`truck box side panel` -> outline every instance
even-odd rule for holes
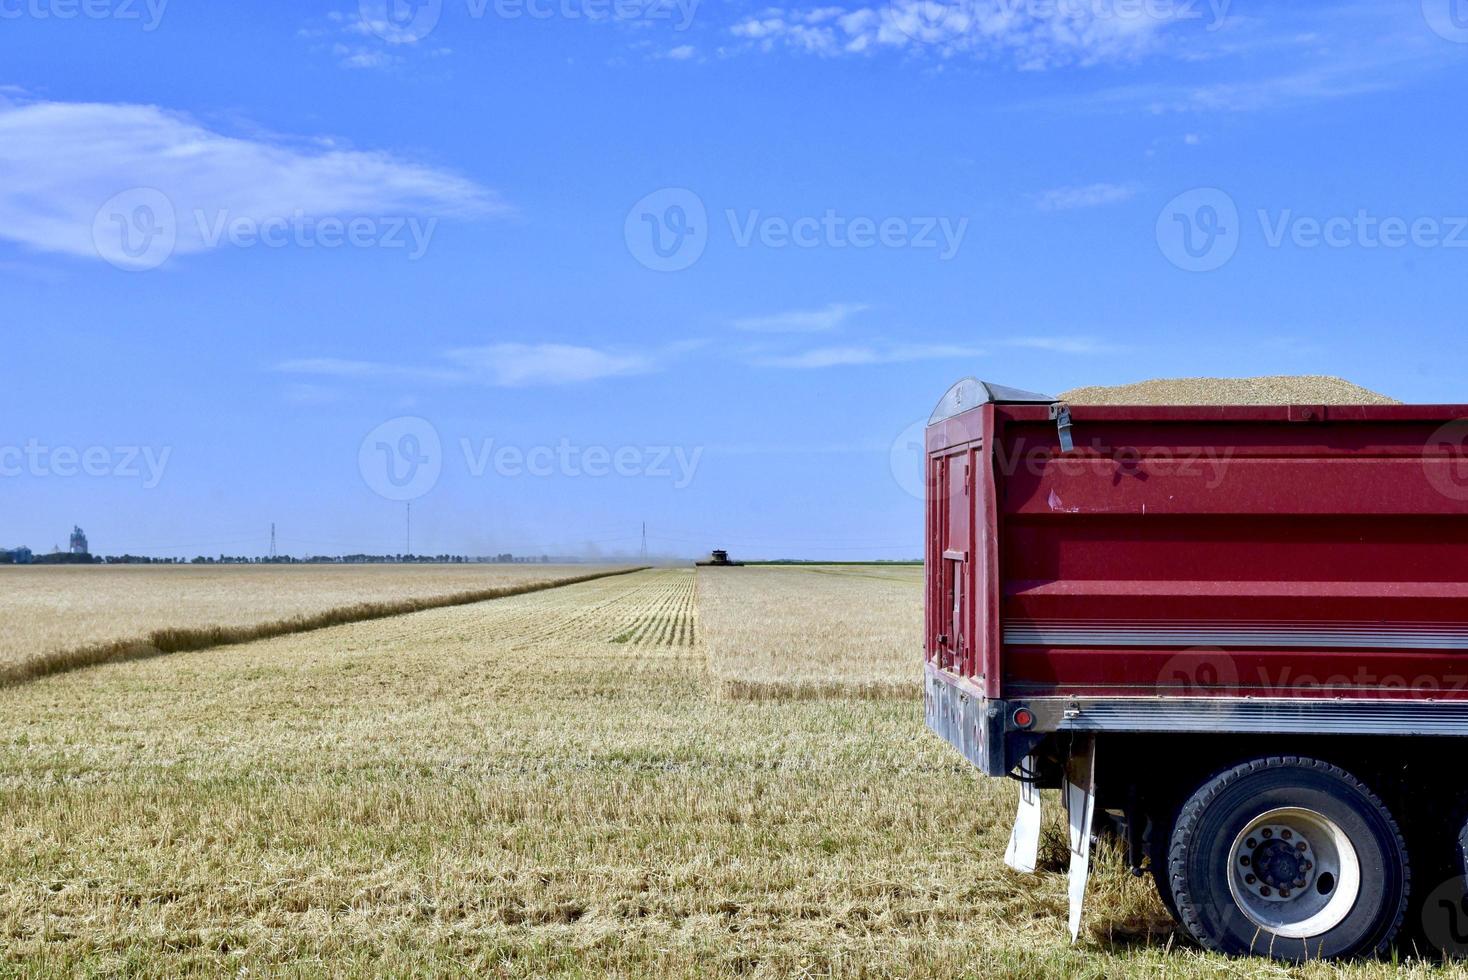
[[[1003,697],[1187,694],[1273,697],[1468,698],[1468,476],[1460,446],[1439,437],[1468,407],[1208,409],[1073,409],[1075,451],[1060,455],[1053,421],[1032,406],[1000,406],[994,457]]]

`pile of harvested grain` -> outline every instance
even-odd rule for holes
[[[1201,378],[1161,379],[1111,387],[1093,386],[1074,389],[1060,395],[1062,399],[1076,405],[1276,405],[1299,404],[1332,405],[1392,405],[1400,402],[1337,377],[1323,376],[1272,376],[1249,378]]]

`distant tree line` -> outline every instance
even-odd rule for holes
[[[259,557],[220,555],[216,557],[196,556],[192,559],[153,557],[128,554],[106,556],[60,552],[36,556],[27,548],[0,550],[0,564],[27,564],[50,565],[60,564],[157,565],[191,564],[195,565],[290,564],[544,564],[552,563],[569,564],[580,562],[579,558],[570,557],[534,556],[517,556],[507,552],[492,556],[394,554],[376,555],[362,554],[298,557],[289,556]]]

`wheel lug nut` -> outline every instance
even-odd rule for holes
[[[1293,836],[1290,830],[1287,829],[1282,831],[1281,837],[1286,840],[1290,840]]]
[[[1273,831],[1269,828],[1265,828],[1262,832],[1262,836],[1267,839],[1273,838]]]
[[[1240,858],[1241,865],[1246,866],[1250,865],[1250,859],[1248,856],[1244,856]]]
[[[1295,888],[1303,888],[1306,884],[1306,880],[1302,878],[1295,881]]]
[[[1290,893],[1290,889],[1282,887],[1279,891],[1280,897],[1289,897]]]
[[[1307,860],[1304,864],[1304,868],[1307,870],[1313,869],[1313,863]]]
[[[1250,874],[1245,877],[1246,883],[1251,885],[1256,883],[1257,879],[1254,875]]]
[[[1296,850],[1300,852],[1304,852],[1307,848],[1305,842],[1301,841],[1296,844]]]
[[[1246,846],[1252,849],[1258,847],[1257,841],[1251,837],[1246,842]]]
[[[1261,886],[1260,891],[1261,895],[1265,896],[1269,896],[1271,893],[1271,889],[1267,886]]]

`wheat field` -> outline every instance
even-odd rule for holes
[[[770,699],[831,696],[911,696],[921,685],[923,583],[921,566],[754,566],[738,568],[704,568],[700,574],[700,604],[710,667],[722,693],[733,698]]]
[[[898,687],[909,650],[884,649],[861,679],[867,610],[890,602],[904,620],[914,615],[910,583],[811,570],[653,569],[527,594],[201,651],[74,671],[0,691],[0,973],[44,977],[79,975],[941,977],[1462,977],[1464,972],[1419,961],[1288,968],[1203,955],[1174,934],[1147,880],[1129,877],[1115,853],[1103,853],[1090,895],[1089,929],[1075,948],[1066,942],[1061,828],[1048,827],[1045,874],[1016,876],[1000,863],[1015,797],[1008,782],[982,779],[923,727],[917,686]],[[808,663],[788,660],[797,696],[729,697],[722,687],[750,667],[761,685],[778,679],[780,658],[803,654],[856,675],[851,690],[810,691]],[[744,603],[757,656],[730,646],[737,604]],[[905,644],[916,628],[904,621],[889,634]]]
[[[0,685],[73,667],[294,632],[309,628],[535,588],[600,572],[593,567],[548,565],[432,565],[0,566]]]

